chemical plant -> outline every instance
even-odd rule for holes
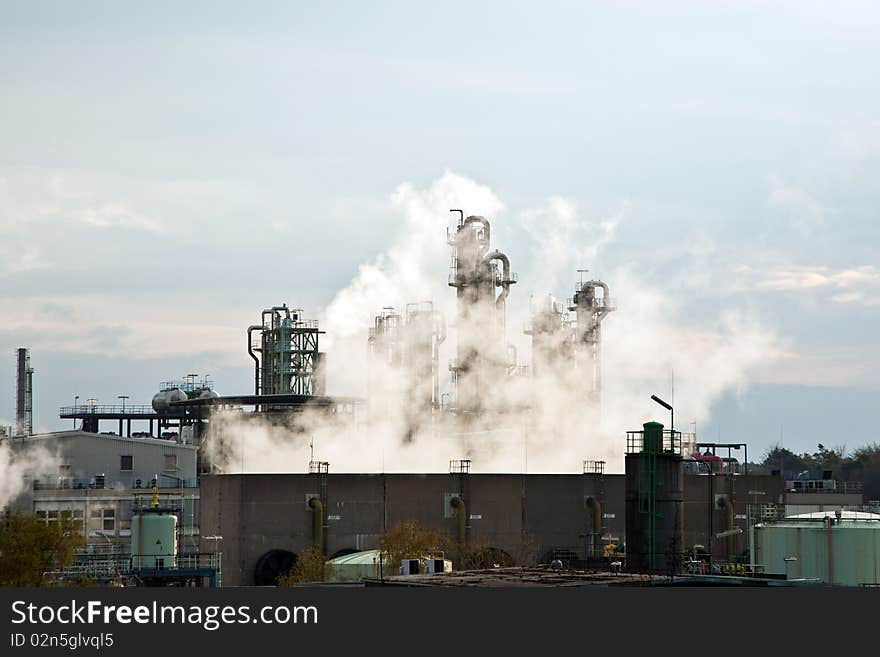
[[[457,222],[446,235],[453,254],[448,283],[455,293],[456,316],[445,318],[432,300],[416,299],[397,307],[376,308],[364,346],[370,356],[365,399],[329,395],[321,328],[300,309],[283,304],[263,310],[257,323],[243,329],[247,356],[253,364],[253,391],[218,395],[210,378],[193,374],[160,384],[151,404],[98,405],[95,399],[60,408],[59,418],[75,421],[72,431],[33,433],[34,373],[27,348],[17,351],[16,423],[3,439],[22,459],[43,448],[56,456],[51,468],[35,474],[14,504],[49,524],[67,516],[81,524],[88,541],[74,565],[47,575],[58,580],[83,575],[101,582],[141,585],[274,585],[307,550],[326,556],[328,578],[377,585],[540,585],[653,585],[674,583],[777,585],[880,585],[880,516],[867,506],[857,483],[837,481],[829,471],[808,480],[750,470],[746,443],[710,443],[655,422],[618,428],[626,473],[612,475],[591,452],[590,424],[579,427],[584,456],[576,474],[481,473],[466,455],[442,453],[431,440],[438,436],[488,433],[513,409],[527,417],[544,412],[541,395],[517,395],[518,389],[564,377],[574,406],[598,414],[602,404],[602,326],[617,307],[608,284],[581,271],[570,300],[563,304],[550,292],[533,300],[525,334],[531,338],[530,362],[521,365],[509,338],[506,311],[518,281],[509,257],[492,243],[490,220],[453,209]],[[271,426],[288,440],[309,443],[309,422],[373,432],[395,407],[405,409],[397,440],[401,446],[416,444],[437,459],[433,473],[331,473],[332,464],[312,458],[286,474],[238,474],[222,470],[237,441],[247,440],[247,426]],[[400,563],[386,563],[379,549],[382,537],[405,521],[449,538],[429,554],[410,554]],[[442,363],[441,348],[454,340],[455,357]],[[224,419],[232,414],[238,423],[231,438]],[[540,431],[540,425],[526,421],[524,431]]]

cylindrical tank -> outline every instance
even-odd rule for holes
[[[131,528],[131,543],[132,569],[155,569],[172,568],[176,566],[177,552],[177,516],[167,512],[144,509],[132,517]]]
[[[213,390],[209,389],[204,389],[199,395],[199,399],[208,399],[219,398],[219,394]]]
[[[626,556],[628,569],[637,572],[673,572],[678,566],[678,558],[682,551],[682,534],[684,471],[681,456],[673,450],[663,450],[663,424],[650,422],[645,424],[641,451],[628,452],[625,457],[626,509]]]
[[[842,586],[880,586],[880,515],[863,512],[841,511],[839,518],[832,510],[797,515],[775,522],[758,524],[753,527],[751,540],[752,562],[761,566],[766,573],[786,576],[790,579],[814,579],[827,584]]]
[[[174,388],[156,393],[152,400],[152,409],[158,413],[167,412],[170,408],[170,404],[173,402],[183,401],[189,399],[184,391],[178,388]]]

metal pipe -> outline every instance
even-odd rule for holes
[[[450,504],[457,512],[458,539],[460,548],[464,549],[467,543],[466,530],[466,523],[467,519],[466,506],[464,500],[460,497],[454,497],[450,500]]]
[[[727,530],[734,530],[735,512],[733,504],[728,497],[727,504]],[[736,542],[736,535],[732,533],[728,536],[727,555],[728,561],[730,561],[735,550]]]
[[[502,261],[502,277],[501,284],[502,290],[496,300],[496,307],[503,308],[505,301],[509,294],[510,288],[510,262],[508,257],[497,249],[489,254],[484,259],[486,263],[496,260]]]
[[[323,502],[317,497],[313,497],[309,500],[308,505],[313,514],[313,542],[315,549],[319,551],[323,554],[324,550],[323,521]]]
[[[446,338],[446,323],[445,316],[439,312],[433,312],[436,329],[436,342],[439,344],[444,342]]]
[[[247,334],[248,345],[247,346],[248,354],[252,357],[255,362],[255,386],[254,395],[260,395],[260,361],[253,351],[252,332],[256,330],[262,330],[263,326],[253,325],[248,327]]]
[[[587,504],[591,509],[593,514],[592,521],[593,545],[593,556],[598,557],[602,556],[601,552],[602,530],[602,508],[601,504],[597,498],[592,496],[587,499]]]

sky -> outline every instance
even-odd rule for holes
[[[243,335],[263,308],[285,302],[319,318],[366,264],[378,262],[408,226],[399,198],[454,176],[492,190],[493,240],[510,255],[521,279],[508,305],[527,308],[529,294],[571,296],[576,262],[607,281],[622,305],[645,302],[634,276],[678,327],[709,333],[733,312],[752,350],[736,375],[689,413],[686,375],[676,375],[681,423],[696,421],[702,439],[750,443],[750,457],[779,442],[796,451],[815,450],[817,443],[855,447],[876,440],[871,427],[880,361],[880,230],[877,177],[880,160],[880,10],[872,3],[742,2],[346,3],[176,3],[4,2],[0,8],[0,364],[0,424],[14,418],[14,348],[30,347],[35,374],[35,429],[61,429],[57,407],[91,397],[113,404],[118,394],[146,404],[161,382],[192,372],[211,375],[220,393],[249,393],[253,377]],[[610,316],[603,336],[610,349],[624,350],[632,328]],[[329,380],[329,392],[352,392],[345,380]],[[560,252],[569,275],[547,263]],[[672,347],[658,339],[657,354]]]

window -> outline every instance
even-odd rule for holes
[[[133,456],[129,455],[121,455],[120,460],[120,471],[133,471]]]
[[[115,533],[116,529],[116,525],[115,508],[95,508],[93,507],[90,512],[90,517],[88,527],[90,533],[98,532],[107,533]]]
[[[43,509],[35,511],[35,517],[46,524],[58,522],[61,519],[74,522],[78,524],[80,529],[82,528],[83,518],[83,513],[82,509],[73,509],[67,508],[65,509]]]
[[[165,463],[164,470],[177,470],[177,454],[166,454],[164,457]]]
[[[103,515],[103,530],[111,532],[115,531],[115,509],[105,509]]]

